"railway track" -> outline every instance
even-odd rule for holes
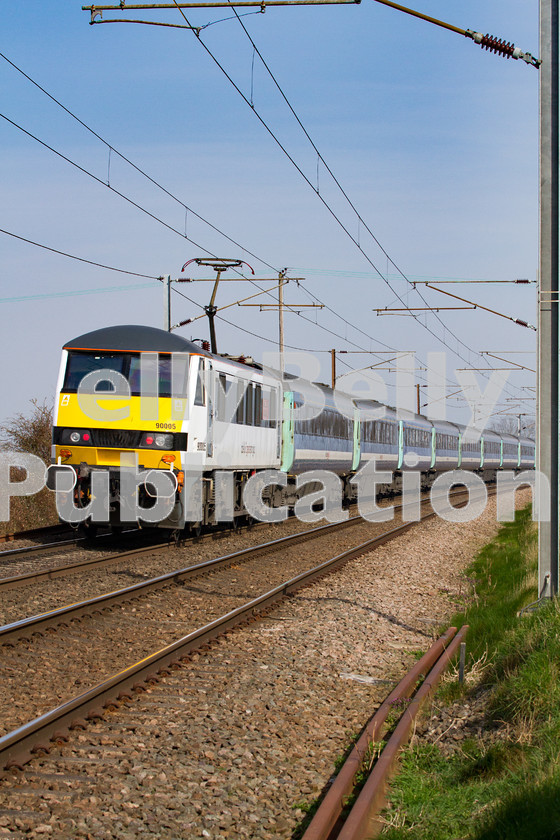
[[[260,523],[254,527],[233,534],[228,531],[209,532],[202,537],[183,541],[181,550],[176,550],[175,544],[150,540],[124,552],[105,553],[89,550],[70,564],[62,563],[56,566],[40,566],[30,571],[0,579],[0,591],[6,593],[11,590],[10,595],[4,595],[0,609],[0,623],[12,623],[22,616],[28,616],[55,610],[69,603],[75,603],[118,588],[125,589],[140,579],[149,583],[149,579],[168,573],[170,569],[181,569],[181,560],[187,559],[189,566],[214,558],[214,547],[216,540],[225,539],[226,543],[231,542],[234,549],[246,548],[255,545],[255,538],[269,530],[272,535],[285,533],[286,526],[299,531],[311,530],[305,523],[294,520],[276,525]],[[329,528],[335,532],[364,522],[358,515]],[[141,540],[142,532],[131,532],[130,536]],[[398,517],[402,506],[398,505],[391,506]],[[67,575],[75,575],[74,579],[55,581],[58,577],[64,579]],[[27,587],[27,593],[20,587]],[[322,533],[320,525],[317,533]]]
[[[46,526],[34,529],[13,532],[0,535],[0,544],[16,541],[21,541],[29,539],[41,538],[49,536],[56,536],[70,532],[69,526],[57,524],[56,525]]]
[[[301,800],[312,800],[330,775],[329,763],[348,741],[348,736],[387,693],[386,682],[401,671],[402,651],[426,644],[412,625],[429,628],[436,606],[431,588],[446,582],[437,565],[435,576],[406,556],[417,541],[410,535],[398,549],[386,548],[378,561],[373,556],[291,598],[266,615],[265,595],[281,597],[289,582],[243,605],[249,612],[236,610],[159,652],[159,657],[140,662],[97,687],[97,696],[75,698],[43,718],[27,745],[36,759],[23,770],[12,769],[0,786],[0,826],[10,827],[10,837],[28,836],[31,829],[56,837],[127,836],[141,830],[148,837],[220,838],[229,836],[274,838],[291,836]],[[408,600],[419,586],[427,590],[428,613]],[[224,642],[218,639],[231,619],[246,623]],[[341,669],[372,674],[380,679],[355,681]],[[435,522],[428,542],[440,544],[442,522]],[[388,565],[391,551],[399,558],[398,565]],[[409,626],[410,605],[418,617]],[[313,571],[321,577],[329,572],[324,568]],[[356,573],[365,585],[356,589]],[[347,647],[346,640],[353,639],[357,649]],[[253,622],[255,609],[264,620]]]
[[[154,546],[161,545],[164,549],[174,547],[175,543],[157,533],[133,529],[116,536],[109,533],[100,535],[94,540],[76,537],[71,540],[43,544],[39,546],[28,546],[0,552],[0,591],[7,591],[11,589],[97,568],[123,560],[139,558],[143,555],[149,554]],[[87,544],[86,555],[94,553],[106,542],[118,544],[124,538],[129,541],[136,538],[148,544],[137,549],[115,552],[102,556],[85,556],[69,563],[59,562],[54,565],[45,565],[35,559],[60,549],[70,548],[82,544]],[[179,544],[184,547],[206,544],[231,537],[232,531],[226,528],[207,532],[198,536],[182,539]],[[257,532],[270,527],[267,523],[253,523],[244,529]],[[380,506],[389,505],[399,512],[400,504],[392,505],[386,500]],[[12,574],[15,566],[18,574]],[[22,534],[29,534],[34,532],[22,532]],[[29,566],[34,568],[27,570]],[[355,517],[350,518],[355,521]]]
[[[142,549],[136,552],[136,556],[141,556],[143,548],[146,554],[155,547],[172,548],[176,546],[195,546],[227,539],[234,533],[252,532],[268,528],[267,523],[251,523],[244,526],[237,526],[234,532],[228,527],[211,530],[196,536],[183,538],[178,543],[168,535],[168,532],[134,528],[117,534],[110,533],[98,534],[95,538],[75,536],[71,539],[0,551],[0,590],[5,590],[96,568],[134,555],[134,551],[112,552],[101,557],[97,556],[97,552],[104,550],[104,545],[117,548],[124,541],[137,540],[142,543]],[[62,562],[70,549],[82,546],[87,556],[69,563]],[[60,554],[61,560],[54,565],[47,565],[46,557],[52,553]],[[14,567],[18,570],[18,574],[13,574]]]
[[[62,540],[55,540],[39,544],[27,545],[0,551],[0,574],[7,570],[19,561],[28,562],[32,558],[39,558],[54,553],[62,554],[66,551],[78,546],[82,546],[93,551],[102,547],[105,543],[118,545],[123,539],[129,540],[141,535],[144,539],[146,534],[135,528],[116,534],[110,532],[99,534],[94,538],[82,536],[76,531],[63,531],[74,535]],[[161,533],[157,537],[157,542],[167,541]],[[154,535],[150,532],[150,538],[154,540]],[[68,564],[68,568],[72,568],[72,564]]]
[[[4,719],[4,728],[21,726],[22,707],[40,716],[46,704],[59,702],[67,696],[70,686],[81,686],[99,679],[101,685],[110,682],[99,694],[98,687],[90,689],[101,704],[168,664],[237,624],[268,608],[278,600],[345,563],[414,527],[414,522],[387,529],[385,524],[366,523],[357,516],[349,529],[347,522],[323,526],[186,568],[72,605],[18,621],[0,628],[0,642],[4,647],[4,674],[0,694],[6,698],[19,695]],[[34,685],[40,685],[40,694],[18,684],[22,666],[34,676]],[[115,683],[112,676],[134,654],[142,665],[131,665]],[[315,563],[309,568],[309,548],[304,552],[293,550],[312,540]],[[179,640],[169,641],[179,626],[190,630]],[[334,544],[341,548],[353,544],[332,557]],[[433,515],[425,502],[423,519]],[[79,704],[92,702],[89,690]],[[362,539],[373,528],[377,529],[377,536]],[[52,635],[53,629],[62,627],[65,633]],[[0,739],[0,759],[5,745],[5,739]],[[71,715],[75,715],[77,706],[71,701]],[[142,625],[142,637],[138,638],[138,624]],[[157,654],[150,653],[150,645],[157,648]]]

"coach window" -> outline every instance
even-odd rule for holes
[[[238,424],[243,424],[245,421],[245,382],[241,379],[237,379],[237,408],[235,418],[235,422]]]
[[[226,403],[226,399],[231,383],[226,380],[225,374],[219,374],[217,386],[217,400],[216,419],[222,421],[227,420]]]
[[[196,384],[196,391],[195,395],[194,404],[197,405],[202,406],[206,404],[206,397],[204,379],[205,370],[204,368],[205,362],[201,359],[200,359],[198,372]]]
[[[263,425],[262,420],[262,387],[260,384],[256,384],[254,390],[254,425],[259,427]]]
[[[273,388],[271,389],[263,389],[263,404],[262,408],[263,426],[270,428],[276,428],[277,424],[277,390]]]
[[[245,425],[254,425],[253,418],[253,385],[250,383],[248,383],[245,393]]]

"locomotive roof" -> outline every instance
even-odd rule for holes
[[[195,353],[201,355],[210,356],[196,344],[176,334],[152,327],[135,325],[117,325],[96,330],[82,335],[64,344],[64,349],[102,350],[136,352],[146,351],[150,352],[172,352]]]

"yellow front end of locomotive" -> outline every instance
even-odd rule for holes
[[[119,467],[123,462],[131,466],[135,463],[141,468],[152,469],[181,469],[181,450],[186,449],[186,435],[181,435],[186,405],[186,399],[178,399],[132,396],[124,398],[94,394],[59,393],[53,456],[56,463],[78,466],[84,463],[92,467]]]

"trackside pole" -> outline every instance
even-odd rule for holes
[[[558,593],[559,544],[558,539],[558,446],[559,439],[558,392],[558,267],[558,161],[558,0],[540,0],[540,162],[540,268],[538,374],[538,412],[537,467],[548,479],[550,486],[550,522],[539,522],[538,558],[539,562],[539,597],[554,598]]]
[[[163,319],[164,323],[163,328],[166,331],[171,332],[171,279],[170,275],[163,276],[163,313],[164,317]]]

